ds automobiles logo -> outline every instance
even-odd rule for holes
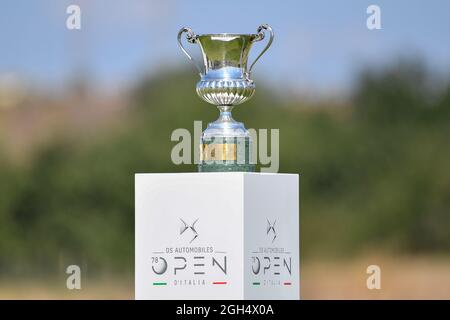
[[[180,218],[182,225],[181,223],[180,231],[180,235],[182,235],[185,231],[190,230],[191,234],[192,234],[192,238],[189,243],[192,243],[199,235],[195,228],[195,225],[199,219],[198,217],[191,225],[190,225]]]
[[[273,237],[272,242],[273,243],[277,236],[277,234],[275,228],[276,220],[275,220],[271,223],[268,218],[267,221],[267,227],[266,232],[268,236],[271,231],[273,233]]]

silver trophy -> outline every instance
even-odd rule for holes
[[[256,34],[229,34],[225,33],[196,35],[190,28],[182,28],[178,34],[178,42],[182,51],[195,65],[199,72],[201,78],[196,87],[197,94],[205,101],[217,106],[220,112],[220,116],[216,121],[209,123],[206,129],[202,134],[200,144],[200,158],[199,171],[255,171],[255,165],[252,158],[252,140],[249,132],[242,123],[235,121],[230,114],[233,107],[246,101],[252,97],[255,91],[255,85],[251,77],[251,72],[254,65],[270,46],[273,40],[274,35],[271,27],[266,24],[259,26]],[[270,36],[268,43],[252,64],[248,68],[248,56],[252,43],[265,39],[265,31],[269,32]],[[203,59],[203,66],[194,60],[181,43],[183,33],[186,33],[186,40],[190,43],[197,43],[200,47]]]

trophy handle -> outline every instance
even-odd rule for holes
[[[248,71],[248,74],[250,74],[254,65],[259,59],[268,49],[271,45],[273,41],[274,35],[274,33],[271,27],[267,24],[262,24],[264,25],[259,26],[257,30],[257,35],[255,39],[253,41],[255,42],[263,40],[265,38],[265,34],[262,30],[268,30],[270,34],[270,37],[268,42],[266,46],[262,51],[257,57],[251,65]]]
[[[201,77],[203,74],[203,72],[200,64],[195,60],[192,57],[186,50],[183,45],[181,41],[181,37],[183,33],[187,32],[186,38],[189,43],[196,43],[197,39],[197,37],[190,28],[186,27],[185,27],[181,29],[180,30],[178,34],[178,42],[179,46],[182,51],[194,64],[198,71]]]

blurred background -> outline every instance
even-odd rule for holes
[[[234,110],[234,117],[250,128],[280,128],[280,172],[301,173],[301,298],[379,299],[384,298],[450,298],[450,42],[450,3],[446,1],[245,1],[198,1],[94,0],[50,1],[3,0],[0,9],[0,298],[134,298],[134,172],[176,172],[197,171],[194,166],[172,164],[170,133],[177,128],[193,129],[193,120],[214,121],[219,112],[198,98],[195,92],[197,72],[177,47],[176,35],[181,26],[189,26],[197,33],[254,33],[258,25],[269,22],[276,34],[274,44],[255,66],[254,77],[258,88],[252,100]],[[66,290],[66,269],[72,263],[82,268],[82,290]],[[372,264],[381,266],[381,290],[366,289],[366,267]],[[72,4],[81,6],[81,30],[66,29],[67,7]],[[366,8],[373,3],[381,7],[381,30],[368,30]],[[262,44],[256,44],[251,59],[262,49]]]

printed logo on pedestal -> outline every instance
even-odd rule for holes
[[[154,276],[152,280],[154,286],[195,286],[218,285],[228,285],[227,274],[227,252],[215,250],[214,246],[208,245],[192,245],[200,240],[199,218],[193,219],[179,218],[179,231],[176,241],[181,243],[174,246],[168,246],[159,251],[153,251],[150,258],[151,268]],[[201,241],[205,241],[202,237]]]
[[[276,223],[277,219],[270,220],[268,217],[265,231],[266,237],[265,244],[252,251],[251,259],[252,273],[252,286],[288,286],[292,285],[291,279],[292,275],[292,264],[293,260],[291,251],[287,247],[277,245],[277,241],[279,233]]]

